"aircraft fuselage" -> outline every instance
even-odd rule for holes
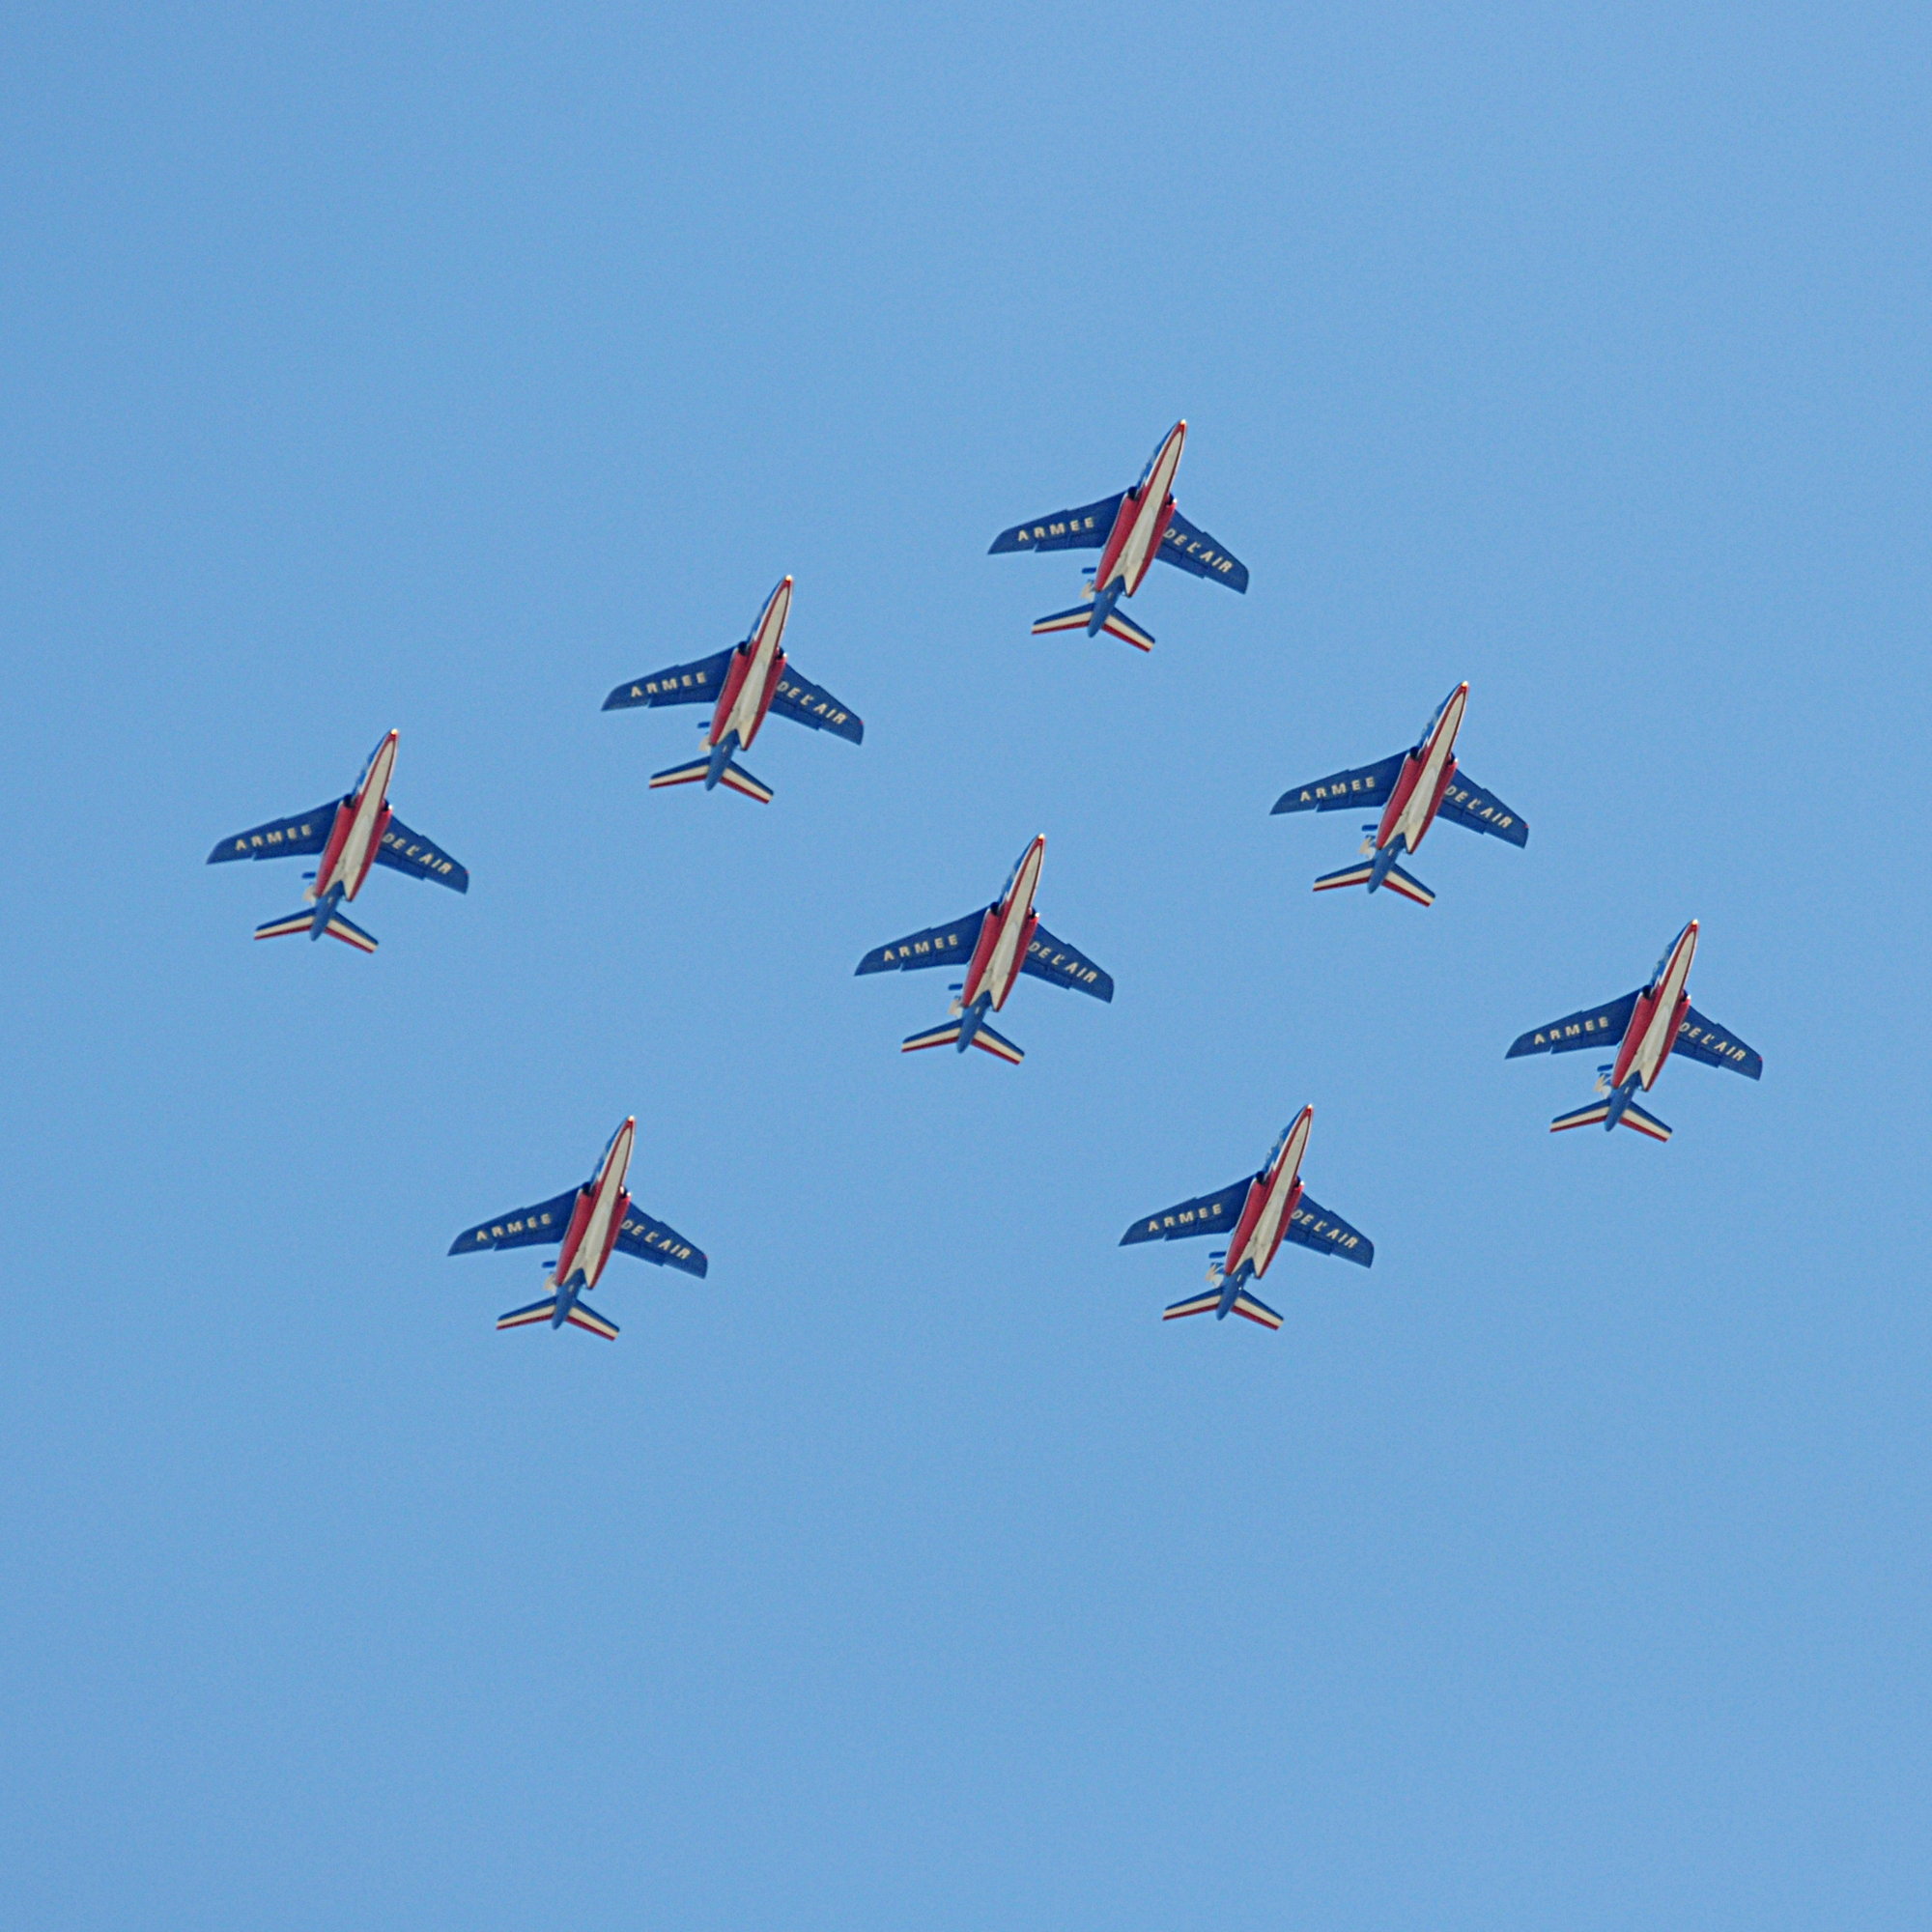
[[[772,593],[750,638],[734,650],[704,743],[707,749],[718,748],[735,731],[738,749],[749,749],[768,714],[787,662],[781,646],[791,599],[793,580],[787,575]]]
[[[1045,836],[1038,835],[1022,857],[1001,900],[987,913],[966,971],[959,999],[962,1009],[971,1010],[983,997],[995,1011],[1003,1008],[1018,977],[1038,922],[1033,907],[1044,853]]]
[[[1614,1090],[1635,1075],[1647,1092],[1653,1085],[1673,1047],[1690,1002],[1686,987],[1698,935],[1698,923],[1693,919],[1680,933],[1650,986],[1638,995],[1608,1081]]]
[[[338,898],[354,900],[365,881],[391,815],[386,793],[397,751],[399,732],[391,730],[374,753],[355,790],[340,804],[313,881],[303,895],[312,902],[334,893]]]
[[[1186,426],[1184,419],[1172,429],[1151,462],[1140,483],[1124,495],[1094,574],[1095,599],[1105,599],[1110,590],[1129,597],[1137,591],[1164,539],[1176,508],[1172,486],[1184,444]]]

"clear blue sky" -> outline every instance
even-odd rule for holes
[[[1023,1928],[1024,1932],[1920,1926],[1932,1875],[1926,1061],[1928,54],[1917,7],[611,8],[569,6],[17,8],[0,61],[0,611],[7,645],[6,1193],[0,1920],[68,1928]],[[1181,506],[1252,566],[1246,599],[1165,571],[1134,604],[1157,651],[1027,636],[1078,587],[1071,562],[983,554],[1003,525],[1122,487],[1185,413]],[[1199,1247],[1117,1249],[1132,1215],[1232,1179],[1312,1099],[1311,1189],[1376,1239],[1372,1273],[1291,1250],[1268,1280],[1284,1330],[1156,1319],[1201,1277]],[[1504,1064],[1519,1030],[1636,984],[1689,916],[1705,923],[1692,995],[1766,1055],[1762,1086],[1676,1064],[1654,1097],[1674,1142],[1544,1131],[1587,1094],[1591,1058]],[[704,1284],[618,1260],[600,1296],[623,1337],[494,1332],[542,1255],[444,1259],[461,1227],[574,1183],[633,1110],[638,1199],[710,1251]],[[1531,822],[1526,852],[1440,828],[1416,861],[1436,906],[1308,891],[1353,850],[1354,818],[1270,819],[1283,785],[1395,751],[1465,676],[1464,766]],[[1002,1019],[1026,1065],[895,1050],[943,1009],[943,977],[854,980],[867,948],[983,902],[1044,830],[1043,917],[1117,977],[1111,1009],[1026,981]],[[248,941],[298,895],[298,867],[204,867],[217,836],[331,796],[397,725],[396,808],[471,867],[467,899],[384,872],[356,905],[382,952]],[[794,661],[867,719],[863,749],[773,724],[749,761],[777,802],[645,788],[692,746],[698,713],[599,714],[616,680],[729,644],[790,571]]]

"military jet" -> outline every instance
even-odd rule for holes
[[[867,953],[856,969],[857,975],[964,964],[964,980],[953,984],[949,1023],[906,1037],[902,1052],[951,1045],[962,1054],[972,1045],[1017,1065],[1024,1052],[987,1024],[987,1012],[1002,1009],[1022,972],[1111,1002],[1115,988],[1111,977],[1041,925],[1033,907],[1046,842],[1042,834],[1026,848],[997,901],[946,926],[923,930]]]
[[[1661,1141],[1668,1141],[1673,1129],[1637,1105],[1634,1094],[1652,1088],[1672,1052],[1759,1080],[1764,1069],[1761,1056],[1691,1007],[1686,987],[1700,927],[1694,919],[1681,931],[1660,962],[1649,983],[1597,1009],[1585,1009],[1520,1036],[1508,1050],[1507,1058],[1607,1046],[1613,1037],[1619,1042],[1613,1062],[1600,1065],[1596,1091],[1606,1097],[1553,1120],[1550,1131],[1557,1132],[1602,1122],[1607,1132],[1620,1123]]]
[[[1081,605],[1038,619],[1032,628],[1034,636],[1080,630],[1091,638],[1104,632],[1146,652],[1156,640],[1117,608],[1121,600],[1137,592],[1154,558],[1245,593],[1249,571],[1213,539],[1178,513],[1172,489],[1188,428],[1183,419],[1166,435],[1134,488],[1075,509],[1061,511],[1004,531],[992,543],[989,553],[1098,549],[1102,554]]]
[[[321,854],[304,897],[310,904],[302,911],[257,926],[255,939],[304,934],[315,941],[326,933],[369,953],[379,942],[340,912],[343,901],[355,899],[375,863],[467,893],[469,878],[466,868],[393,815],[385,797],[397,752],[399,733],[392,729],[374,751],[352,793],[302,814],[264,824],[217,843],[207,863]]]
[[[1414,747],[1366,767],[1344,771],[1285,792],[1272,808],[1272,814],[1382,807],[1378,821],[1365,825],[1361,853],[1370,860],[1317,878],[1314,889],[1319,892],[1364,884],[1372,894],[1384,885],[1424,907],[1433,903],[1435,894],[1403,868],[1399,861],[1413,854],[1437,816],[1475,831],[1492,834],[1520,847],[1527,843],[1527,824],[1493,796],[1462,777],[1452,751],[1467,701],[1468,686],[1465,681],[1448,696]]]
[[[540,1300],[503,1315],[496,1324],[499,1330],[544,1322],[556,1328],[567,1322],[607,1339],[616,1339],[618,1327],[581,1298],[597,1285],[613,1248],[702,1278],[708,1270],[707,1257],[671,1229],[634,1208],[625,1182],[635,1136],[635,1118],[627,1118],[611,1139],[592,1178],[580,1187],[468,1230],[451,1244],[450,1255],[539,1245],[557,1249],[545,1285],[553,1292]]]
[[[1311,1104],[1282,1132],[1262,1170],[1218,1191],[1133,1222],[1120,1245],[1228,1234],[1228,1246],[1213,1253],[1208,1276],[1210,1291],[1172,1304],[1164,1311],[1164,1321],[1211,1312],[1220,1320],[1233,1313],[1274,1330],[1284,1319],[1252,1293],[1252,1283],[1265,1273],[1285,1237],[1326,1255],[1340,1255],[1364,1266],[1373,1265],[1374,1247],[1367,1237],[1307,1195],[1298,1173],[1313,1121]]]
[[[736,762],[736,753],[749,749],[771,712],[859,744],[863,739],[864,724],[827,692],[793,673],[781,646],[794,582],[787,575],[769,596],[748,639],[724,652],[619,685],[606,698],[603,709],[708,703],[714,706],[696,760],[655,773],[648,782],[653,789],[700,781],[708,791],[721,783],[758,802],[770,802],[773,791]]]

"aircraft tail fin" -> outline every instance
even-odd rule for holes
[[[498,1330],[552,1321],[555,1313],[556,1297],[553,1295],[542,1300],[505,1314],[497,1320],[497,1326]]]
[[[1283,1324],[1283,1317],[1250,1293],[1244,1290],[1236,1294],[1233,1307],[1233,1312],[1272,1330],[1278,1330]]]
[[[1085,602],[1071,609],[1042,617],[1032,626],[1032,634],[1037,636],[1078,631],[1091,633],[1094,629],[1094,599],[1090,596]],[[1116,608],[1109,608],[1097,629],[1143,651],[1151,651],[1155,641],[1153,636],[1142,629]]]
[[[1433,904],[1435,894],[1394,863],[1387,867],[1383,883],[1389,889],[1425,907]]]
[[[258,940],[280,936],[322,936],[316,928],[316,911],[312,907],[281,919],[269,922],[255,928],[254,938]],[[370,934],[355,924],[338,910],[331,910],[321,930],[365,952],[373,952],[380,943]]]
[[[1221,1301],[1221,1288],[1217,1285],[1208,1293],[1192,1295],[1166,1308],[1162,1320],[1169,1321],[1200,1314],[1212,1313],[1218,1309]]]
[[[706,783],[711,778],[712,758],[707,756],[654,774],[648,782],[652,789],[691,783]],[[716,781],[744,795],[762,803],[770,803],[773,791],[733,760],[727,760],[719,773]]]
[[[1659,1141],[1667,1141],[1674,1130],[1632,1101],[1625,1103],[1616,1122],[1612,1122],[1609,1119],[1614,1098],[1613,1094],[1552,1120],[1550,1129],[1551,1133],[1595,1124],[1623,1124]]]
[[[999,1034],[982,1021],[973,1034],[971,1044],[1010,1064],[1017,1065],[1024,1060],[1024,1052],[1018,1046]]]

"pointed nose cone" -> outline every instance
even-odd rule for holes
[[[787,619],[794,580],[789,574],[781,580],[769,598],[754,632],[754,639],[761,642],[768,635],[775,645],[781,637]]]
[[[399,740],[399,730],[392,728],[376,747],[365,767],[362,783],[358,791],[374,788],[379,795],[385,791],[394,765]]]
[[[635,1117],[628,1117],[613,1135],[609,1147],[600,1179],[609,1178],[621,1187],[626,1175],[634,1142],[636,1125]]]

